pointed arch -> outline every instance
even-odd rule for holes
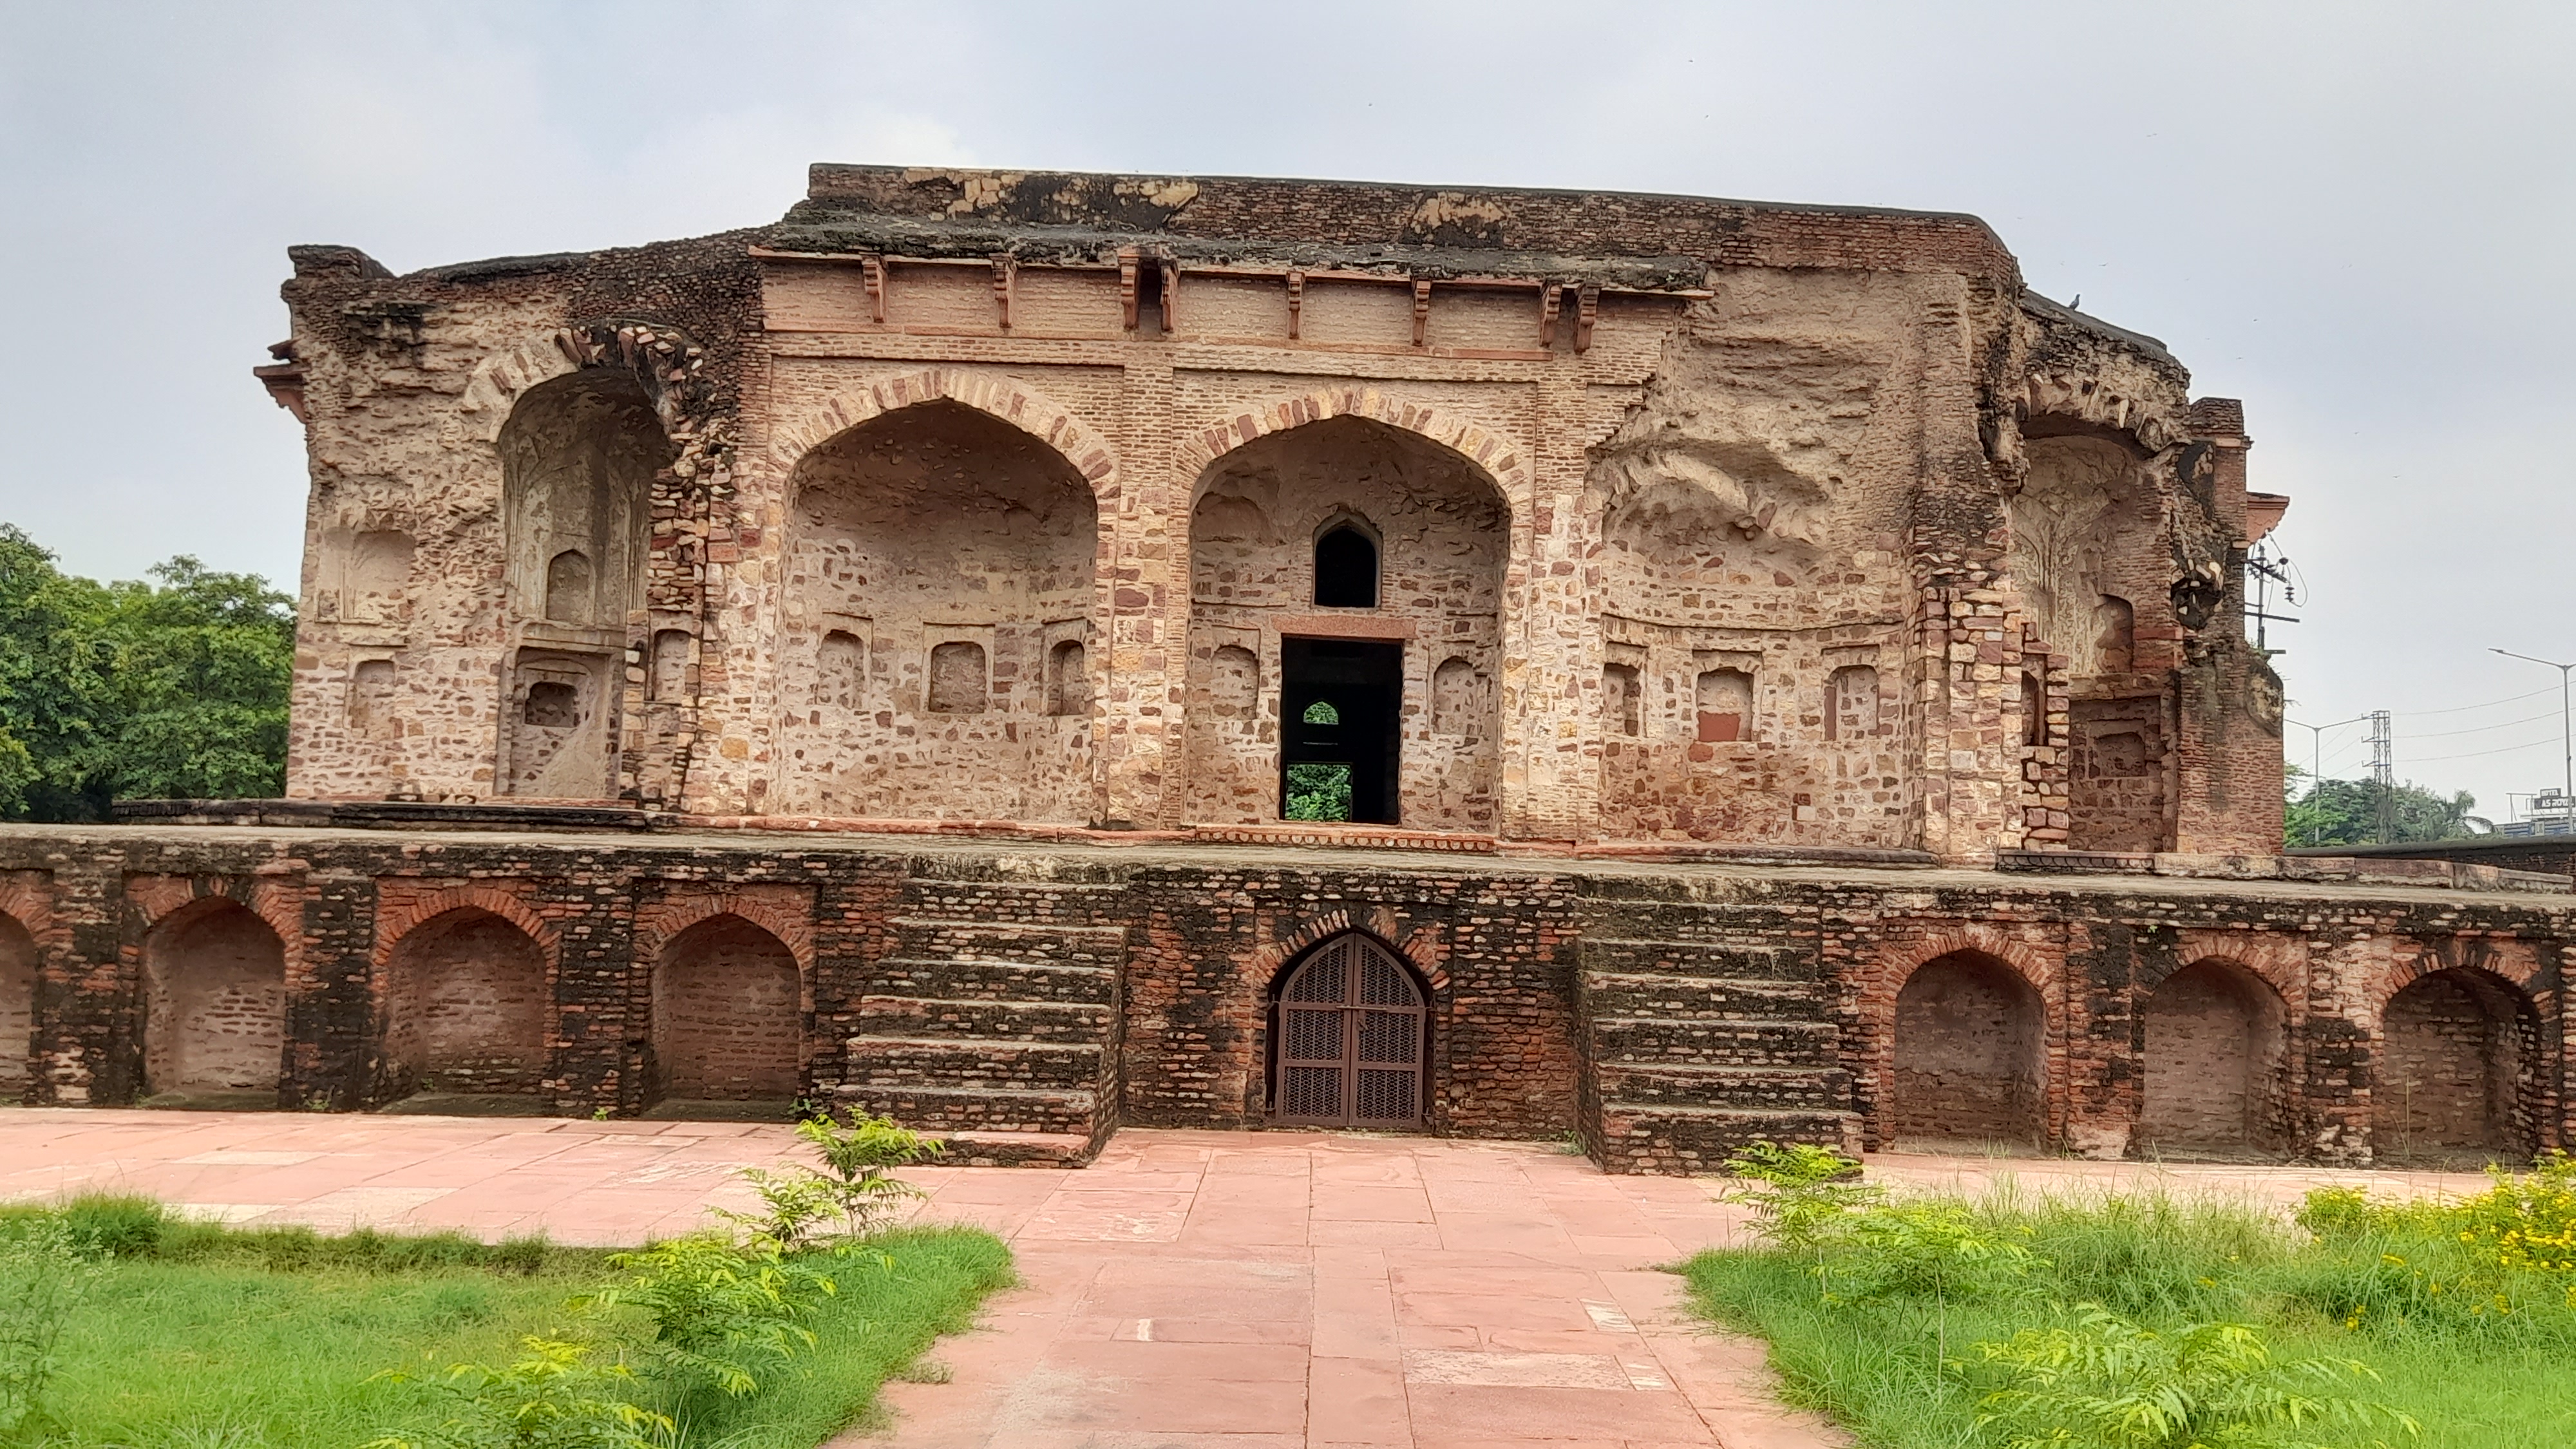
[[[559,933],[514,890],[488,885],[415,888],[401,891],[389,881],[380,888],[371,965],[380,974],[398,943],[417,927],[441,915],[463,908],[479,909],[510,922],[535,942],[551,966],[559,952]]]
[[[521,922],[479,904],[463,903],[416,920],[391,944],[378,974],[386,1056],[401,1089],[529,1096],[543,1094],[556,1035],[552,950]]]
[[[521,396],[542,384],[584,369],[605,368],[629,372],[643,388],[666,429],[683,415],[698,411],[708,400],[709,390],[703,375],[707,353],[684,329],[651,319],[629,317],[581,321],[485,358],[470,375],[458,407],[476,438],[495,444]]]
[[[1432,1010],[1429,987],[1413,965],[1373,933],[1351,929],[1329,937],[1291,961],[1269,988],[1270,1116],[1278,1122],[1363,1127],[1416,1127],[1427,1121]]]
[[[838,392],[775,431],[770,452],[781,473],[791,472],[809,454],[829,440],[884,414],[930,402],[949,401],[978,411],[1025,432],[1065,457],[1090,485],[1097,499],[1115,493],[1120,471],[1116,454],[1101,434],[1050,397],[1009,376],[958,367],[935,367],[893,375]]]
[[[142,1042],[146,1085],[153,1093],[274,1091],[283,1085],[289,969],[288,940],[258,911],[227,893],[208,893],[161,913],[140,938],[144,1030]]]
[[[1465,458],[1483,471],[1498,485],[1507,505],[1517,512],[1526,507],[1533,491],[1528,462],[1519,446],[1483,425],[1404,394],[1372,386],[1340,386],[1274,399],[1237,411],[1233,416],[1180,436],[1175,475],[1196,478],[1221,456],[1270,434],[1337,417],[1360,417],[1413,433]]]
[[[804,1086],[805,1022],[811,995],[804,963],[786,941],[751,917],[731,910],[707,913],[663,939],[650,959],[649,1012],[650,1068],[647,1097],[787,1102],[797,1096]]]

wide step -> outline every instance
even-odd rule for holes
[[[1625,1173],[1693,1174],[1723,1172],[1726,1159],[1760,1141],[1828,1146],[1856,1158],[1861,1151],[1861,1118],[1850,1111],[1789,1111],[1707,1107],[1647,1107],[1619,1100],[1600,1104],[1598,1125],[1590,1145],[1605,1171]]]

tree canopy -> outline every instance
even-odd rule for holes
[[[2492,832],[2490,821],[2470,813],[2477,804],[2473,795],[2465,791],[2446,797],[2410,781],[2384,790],[2377,782],[2311,778],[2293,765],[2286,772],[2289,797],[2285,814],[2285,844],[2291,848],[2461,839]],[[2380,830],[2383,793],[2386,798],[2389,830],[2383,840]]]
[[[295,623],[292,600],[256,575],[209,571],[195,558],[180,555],[150,570],[151,580],[103,583],[61,572],[53,556],[14,525],[0,524],[0,817],[49,821],[101,820],[119,798],[217,798],[273,796],[282,792]]]

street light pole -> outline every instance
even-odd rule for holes
[[[2312,730],[2311,794],[2317,790],[2321,775],[2321,739],[2322,731],[2368,720],[2371,716],[2366,715],[2322,725],[2313,725],[2294,720],[2284,720],[2288,724]],[[2317,845],[2316,830],[2312,824],[2311,846]]]
[[[2558,669],[2561,673],[2562,691],[2562,734],[2563,772],[2562,809],[2576,808],[2576,730],[2571,730],[2569,672],[2576,669],[2576,663],[2560,663],[2491,646],[2491,652]]]

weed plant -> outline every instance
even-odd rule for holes
[[[1767,1339],[1792,1399],[1830,1413],[1879,1449],[1991,1449],[2035,1445],[2171,1446],[2438,1445],[2446,1449],[2561,1449],[2576,1436],[2576,1166],[2557,1158],[2465,1202],[2381,1204],[2346,1190],[2312,1193],[2294,1225],[2246,1205],[2149,1194],[2041,1198],[2006,1187],[1982,1198],[1928,1197],[1852,1205],[1805,1229],[1805,1242],[1704,1253],[1685,1266],[1697,1305],[1709,1316]],[[1938,1289],[1870,1268],[1890,1229],[1874,1219],[1909,1207],[1938,1216],[1950,1230],[2023,1250],[2028,1260],[1922,1248],[1950,1279]]]

